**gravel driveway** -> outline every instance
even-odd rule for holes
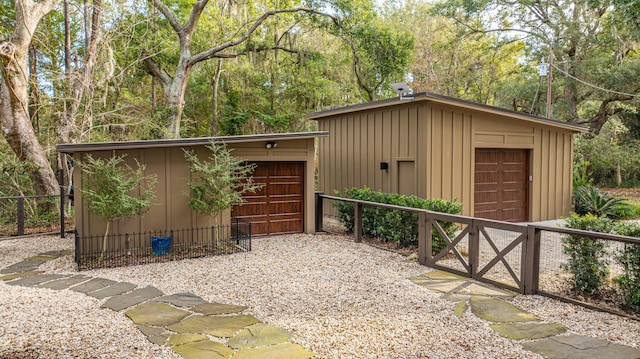
[[[285,328],[293,334],[293,341],[315,352],[321,358],[541,358],[535,354],[526,351],[516,342],[502,338],[489,328],[488,324],[469,313],[457,318],[453,312],[454,303],[442,299],[439,294],[414,284],[408,278],[430,270],[397,254],[352,241],[348,236],[322,234],[318,235],[289,235],[253,240],[251,252],[222,256],[122,268],[86,271],[86,275],[130,282],[139,285],[152,285],[166,293],[191,292],[208,301],[250,306],[253,315],[264,322]],[[178,358],[167,348],[150,344],[123,314],[98,307],[103,302],[68,290],[58,291],[10,286],[0,282],[0,358],[16,356],[20,352],[24,357],[117,358]],[[535,296],[517,296],[512,302],[546,321],[564,324],[570,328],[570,333],[593,336],[634,347],[639,346],[640,323]],[[60,239],[54,236],[0,241],[0,268],[42,252],[73,247],[72,238]],[[48,272],[73,273],[72,255],[41,265]]]

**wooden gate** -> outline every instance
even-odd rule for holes
[[[432,267],[452,272],[500,287],[524,293],[526,289],[525,283],[526,269],[524,264],[527,259],[527,226],[512,223],[433,213],[421,214],[425,222],[425,241],[425,247],[423,251],[425,264]],[[450,236],[442,227],[443,222],[452,222],[458,225],[459,230]],[[441,248],[433,247],[439,243]]]

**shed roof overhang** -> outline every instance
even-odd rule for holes
[[[529,115],[524,113],[487,105],[426,92],[422,92],[405,97],[401,100],[399,97],[354,105],[333,109],[317,112],[307,115],[307,119],[317,120],[321,120],[326,118],[350,113],[377,109],[404,104],[408,102],[413,102],[424,101],[437,103],[489,113],[515,118],[526,121],[550,126],[581,133],[589,132],[587,127],[536,116]]]
[[[319,131],[317,132],[308,132],[290,133],[268,134],[245,135],[239,136],[227,136],[175,139],[148,140],[134,141],[110,142],[82,143],[78,144],[58,144],[56,147],[57,152],[72,154],[76,152],[85,152],[107,150],[118,150],[137,149],[154,148],[185,147],[206,145],[212,142],[219,143],[228,143],[226,144],[268,141],[297,140],[295,139],[311,139],[319,137],[326,137],[330,134],[325,131]]]

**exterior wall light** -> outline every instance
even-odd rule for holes
[[[389,163],[387,162],[381,162],[380,165],[380,169],[383,170],[387,170],[388,172],[389,167]]]
[[[267,142],[265,147],[268,149],[276,148],[277,147],[277,143],[275,142]]]

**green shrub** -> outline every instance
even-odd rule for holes
[[[398,210],[394,210],[371,206],[363,206],[363,235],[376,237],[385,242],[394,242],[402,246],[417,245],[418,227],[418,214],[413,212]],[[342,196],[347,198],[406,207],[425,209],[438,212],[453,214],[459,214],[462,210],[462,204],[455,201],[447,201],[440,199],[424,199],[414,196],[385,193],[378,191],[374,191],[365,186],[361,189],[356,188],[346,189]],[[336,201],[333,206],[338,209],[340,222],[344,225],[348,232],[354,232],[354,204],[347,202]],[[443,249],[446,243],[437,231],[433,228],[433,251],[437,252]],[[438,221],[441,227],[450,236],[456,231],[457,227],[455,223]]]
[[[636,311],[640,309],[640,244],[624,244],[624,247],[616,253],[616,260],[624,269],[624,273],[613,280],[617,285],[617,292],[621,299],[622,303],[629,306]],[[621,235],[640,238],[640,225],[633,223],[623,223],[617,229],[617,233]]]
[[[608,262],[606,258],[607,254],[607,243],[603,240],[595,238],[577,235],[567,235],[562,237],[563,247],[563,253],[568,256],[568,262],[562,266],[570,272],[572,289],[586,296],[598,295],[609,273],[607,266]],[[611,219],[604,217],[599,217],[592,214],[588,214],[584,216],[573,215],[566,219],[567,227],[581,230],[607,233],[611,233],[614,228],[614,223]]]
[[[593,214],[598,217],[606,216],[612,219],[622,218],[629,209],[629,206],[625,199],[613,196],[609,196],[609,192],[600,193],[599,189],[589,184],[579,187],[574,190],[574,211],[579,215]]]
[[[637,201],[629,200],[627,209],[622,213],[622,215],[621,219],[629,220],[633,220],[640,219],[640,201]]]

